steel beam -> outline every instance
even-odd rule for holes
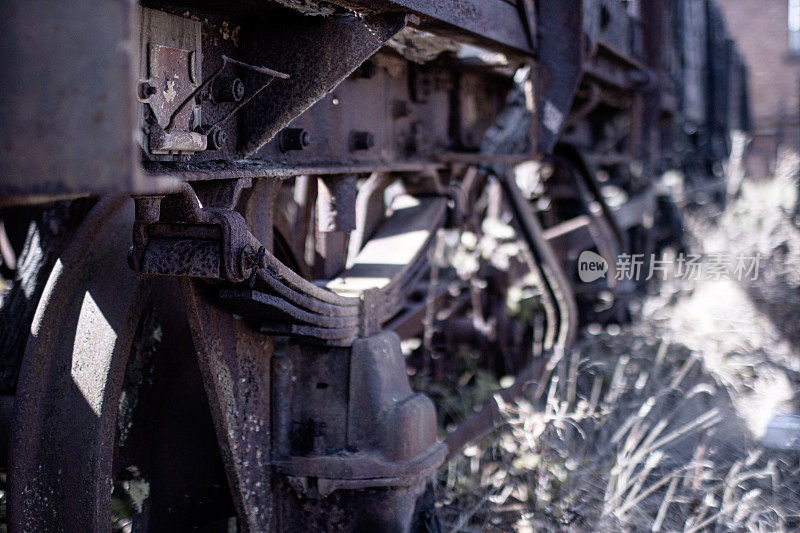
[[[409,11],[420,18],[419,28],[437,34],[469,41],[488,46],[499,45],[509,51],[530,55],[534,52],[530,43],[533,39],[531,29],[536,27],[528,1],[524,6],[519,7],[502,0],[380,0],[376,1],[360,0],[334,0],[335,3],[354,10],[371,12],[380,11]]]

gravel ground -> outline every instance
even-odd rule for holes
[[[577,346],[558,363],[545,386],[525,400],[505,407],[506,425],[452,461],[442,475],[437,490],[439,513],[444,531],[790,531],[800,529],[800,438],[800,425],[792,413],[800,412],[800,357],[796,357],[800,338],[800,237],[797,195],[797,160],[786,157],[775,179],[760,183],[744,182],[736,198],[722,211],[707,207],[685,213],[691,253],[760,256],[757,279],[670,279],[653,288],[629,325],[589,326]]]

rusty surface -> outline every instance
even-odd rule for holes
[[[282,184],[279,180],[262,179],[254,182],[252,186],[242,191],[237,200],[241,208],[240,211],[248,223],[248,227],[255,239],[259,241],[265,248],[265,250],[274,253],[274,246],[275,232],[290,236],[290,229],[285,226],[285,222],[277,222],[275,218],[280,218],[280,212],[276,207],[276,199]],[[236,205],[232,201],[231,206]]]
[[[385,48],[373,56],[300,115],[291,117],[291,122],[272,140],[248,156],[247,164],[238,160],[249,136],[255,132],[247,123],[263,122],[260,103],[267,95],[262,94],[229,120],[219,126],[226,139],[224,145],[189,156],[164,156],[158,165],[146,165],[153,175],[174,175],[184,179],[209,179],[241,175],[250,177],[365,172],[382,169],[400,171],[442,166],[436,158],[444,145],[453,145],[456,150],[472,149],[501,106],[510,82],[510,68],[499,69],[491,62],[482,63],[478,55],[463,59],[444,56],[422,67]],[[203,65],[204,83],[218,72],[223,63],[220,57],[240,57],[250,63],[276,65],[267,61],[288,63],[296,54],[289,46],[299,37],[284,38],[288,28],[309,28],[306,35],[315,35],[313,28],[324,24],[309,17],[295,17],[290,13],[283,13],[257,25],[253,19],[236,15],[220,20],[220,15],[210,15],[208,25],[214,27],[225,24],[238,26],[237,47],[203,33]],[[201,90],[198,98],[202,100],[203,131],[229,114],[234,103],[219,102]],[[267,90],[272,93],[269,104],[283,112],[285,100],[300,100],[311,86],[283,90],[292,80],[276,80]],[[330,70],[324,50],[334,41],[339,46],[341,34],[326,40],[324,31],[312,45],[320,48],[320,65],[305,65],[310,69]],[[424,101],[416,101],[404,81],[406,77],[427,79],[428,94]],[[258,88],[259,81],[237,66],[234,72],[245,86],[243,102]],[[449,102],[455,97],[464,101],[457,116],[449,117]],[[403,108],[401,113],[392,112],[391,119],[374,121],[375,116],[383,116],[387,108]],[[302,132],[296,143],[286,142],[291,132]],[[271,53],[272,60],[250,50]],[[194,167],[203,172],[183,172],[188,167]],[[352,142],[362,137],[368,141],[362,145]],[[315,76],[314,82],[324,82],[324,76]],[[461,123],[457,128],[450,123],[457,120]],[[246,45],[246,38],[258,44]],[[299,54],[311,60],[307,51]],[[265,173],[248,172],[262,168]]]
[[[318,231],[323,233],[332,232],[350,232],[356,228],[356,175],[334,175],[320,178],[318,182],[317,217]]]
[[[425,455],[397,462],[390,460],[397,442],[388,428],[375,428],[376,415],[366,416],[364,434],[349,430],[346,439],[370,442],[382,452],[378,455],[365,451],[364,443],[348,442],[337,427],[358,428],[350,418],[381,408],[381,395],[394,394],[387,378],[368,377],[366,383],[352,385],[358,374],[352,360],[348,371],[337,372],[345,353],[355,357],[363,342],[356,336],[369,334],[404,308],[407,296],[418,284],[419,276],[424,270],[429,247],[444,218],[446,198],[418,199],[400,196],[392,214],[364,246],[342,278],[329,283],[328,287],[349,296],[339,296],[302,280],[265,250],[253,265],[255,275],[250,289],[223,288],[218,294],[225,306],[259,325],[260,332],[308,339],[316,344],[291,350],[289,368],[284,361],[275,367],[292,373],[292,378],[272,377],[281,396],[275,399],[273,422],[278,440],[275,466],[290,487],[290,510],[282,507],[279,513],[300,513],[304,521],[310,504],[304,498],[323,499],[338,491],[387,486],[419,485],[438,463],[437,454],[430,455],[429,445],[401,444],[399,449],[425,451]],[[570,340],[574,317],[566,299],[569,288],[559,285],[558,271],[538,226],[533,225],[527,211],[517,214],[535,256],[545,265],[540,275],[548,281],[553,301],[559,305],[558,346]],[[284,405],[286,389],[319,390],[325,399],[318,407],[307,394],[300,394],[301,404]],[[187,190],[183,215],[200,222],[209,220]],[[224,312],[203,307],[217,318],[201,315],[193,319],[196,338],[198,329],[223,320]],[[404,426],[403,438],[414,440],[415,431],[421,431],[420,415],[408,415],[411,426]],[[392,365],[377,362],[363,366],[366,372],[392,373]],[[214,236],[190,226],[181,229],[180,238]],[[347,404],[353,405],[355,398],[365,398],[346,423],[341,421]],[[162,223],[149,223],[150,239],[170,231]],[[194,285],[189,305],[207,305],[199,295],[200,285]],[[295,384],[319,378],[324,367],[326,381],[313,387]],[[206,340],[206,350],[216,349],[217,359],[235,348],[222,349]],[[253,250],[255,241],[250,234],[233,240],[250,242]],[[358,450],[357,452],[331,454],[331,449]],[[147,208],[140,211],[145,219],[155,219]],[[342,381],[349,375],[350,390],[343,388]],[[472,435],[474,423],[469,423],[463,431]],[[367,354],[388,353],[386,349],[371,350]],[[512,204],[519,195],[508,189]],[[379,388],[364,396],[373,382]],[[292,423],[284,421],[287,416],[300,417]],[[220,433],[224,435],[232,422],[228,421]],[[226,455],[245,453],[231,448]],[[215,338],[215,333],[205,333],[206,338]],[[419,397],[420,410],[425,402]],[[211,397],[220,393],[209,390]],[[232,479],[232,486],[242,482]],[[331,347],[318,346],[327,342]],[[388,352],[399,352],[399,347]]]
[[[384,194],[386,189],[392,182],[392,178],[388,173],[380,172],[374,172],[361,186],[358,191],[355,208],[356,216],[356,222],[354,230],[350,234],[347,264],[351,265],[367,240],[373,235],[384,215]]]
[[[399,338],[391,332],[354,341],[352,348],[324,348],[290,343],[273,363],[274,438],[276,471],[284,477],[286,485],[279,493],[280,523],[289,532],[312,527],[318,517],[328,516],[339,530],[409,531],[416,498],[421,494],[427,481],[444,459],[445,447],[436,440],[435,410],[430,400],[409,388]],[[330,513],[341,505],[343,513]]]
[[[583,0],[570,0],[555,2],[539,2],[539,25],[541,34],[537,78],[538,118],[539,124],[538,149],[540,153],[551,153],[559,137],[566,117],[571,107],[575,92],[583,74],[583,62],[585,51],[582,27],[583,21]]]
[[[124,259],[129,240],[131,213],[121,198],[99,203],[89,216],[53,271],[34,323],[23,363],[16,396],[9,463],[9,523],[17,531],[106,531],[109,526],[113,449],[119,394],[124,370],[136,324],[132,318],[143,303],[139,279],[128,269]]]
[[[130,200],[103,201],[91,212],[51,273],[50,282],[40,304],[26,352],[15,401],[9,470],[9,528],[19,531],[108,531],[111,525],[112,489],[119,477],[136,471],[134,479],[148,488],[131,512],[136,529],[184,530],[233,512],[228,507],[227,489],[213,434],[202,391],[197,395],[191,340],[180,332],[180,300],[164,286],[141,281],[125,266],[124,253],[129,244],[133,210]],[[150,321],[157,314],[162,320]]]
[[[260,43],[261,35],[254,35],[248,44],[256,54],[259,63],[268,64],[290,76],[283,84],[274,84],[265,90],[248,106],[244,128],[249,132],[249,138],[242,148],[242,155],[247,156],[251,155],[271,139],[292,120],[333,89],[365,60],[377,51],[390,38],[407,24],[406,15],[394,13],[361,18],[347,14],[325,17],[306,17],[291,26],[275,27],[268,37],[273,43],[276,39],[282,44],[279,48]]]
[[[79,195],[91,192],[135,191],[144,185],[136,169],[133,137],[135,129],[135,101],[133,97],[135,56],[132,43],[136,42],[133,22],[135,14],[133,5],[126,0],[87,1],[14,0],[3,4],[0,20],[0,69],[3,73],[4,87],[0,99],[0,195]]]
[[[425,486],[443,460],[498,422],[499,406],[493,401],[438,444],[432,403],[409,389],[397,335],[443,339],[446,347],[466,343],[485,352],[506,352],[523,337],[503,307],[508,286],[531,268],[543,282],[544,344],[557,354],[573,339],[578,312],[561,260],[594,244],[608,260],[626,246],[625,230],[642,227],[653,205],[648,167],[637,184],[625,170],[647,146],[663,145],[675,114],[674,73],[665,68],[671,50],[664,0],[645,4],[642,21],[620,2],[599,2],[336,0],[332,3],[358,10],[311,18],[268,3],[212,11],[142,9],[140,85],[131,77],[132,65],[129,4],[12,3],[0,40],[9,86],[0,103],[0,194],[77,194],[119,187],[137,193],[135,221],[115,210],[120,202],[102,203],[54,269],[27,349],[14,416],[9,484],[9,519],[18,530],[106,530],[109,523],[109,490],[120,387],[147,289],[155,280],[140,280],[123,265],[132,232],[131,268],[142,276],[181,277],[182,294],[172,304],[184,304],[240,527],[248,531],[330,529],[409,530]],[[480,228],[477,197],[488,175],[496,175],[533,261],[523,271],[481,276],[488,286],[477,294],[451,294],[429,261],[440,228]],[[712,162],[724,157],[727,129],[738,122],[740,73],[718,13],[713,8],[708,19],[710,68],[702,83],[707,107],[725,101],[718,114],[708,107],[705,151]],[[542,216],[553,224],[545,230],[507,168],[552,150],[567,137],[579,149],[562,155],[579,166],[547,192],[552,199],[576,202],[582,210],[576,217],[552,208]],[[376,52],[407,25],[510,54],[510,61],[445,53],[416,65],[401,48]],[[183,181],[168,190],[140,190],[132,153],[133,110],[151,114],[139,117],[149,179]],[[591,165],[596,164],[633,199],[613,211],[604,201]],[[514,386],[498,393],[507,401],[538,379],[548,362],[542,357],[518,373]],[[533,73],[509,94],[514,68],[528,60]],[[404,186],[404,194],[386,213],[384,198],[393,180]],[[500,190],[486,210],[497,216],[503,208]],[[162,502],[144,506],[154,518],[170,506]],[[586,136],[587,122],[604,127],[599,139]],[[144,106],[133,104],[135,87]],[[444,323],[433,311],[448,310]],[[30,41],[30,27],[43,39]],[[99,50],[89,62],[86,48]]]
[[[218,162],[204,164],[167,166],[156,163],[145,164],[145,168],[148,174],[154,177],[168,176],[189,182],[221,180],[225,179],[268,178],[288,178],[307,175],[356,174],[370,173],[374,171],[395,172],[417,172],[434,171],[443,167],[442,163],[433,162],[425,160],[415,161],[396,161],[373,164],[362,163],[358,164],[335,165],[325,164],[302,166],[288,165],[254,161]]]
[[[201,23],[148,8],[140,8],[139,13],[140,22],[139,65],[139,78],[134,89],[140,103],[140,145],[149,158],[161,158],[170,159],[176,154],[188,155],[207,149],[207,138],[194,129],[202,122],[201,107],[194,97],[196,90],[206,83],[202,81],[202,70]]]
[[[448,36],[460,35],[460,38],[486,45],[499,45],[507,51],[514,53],[529,55],[533,52],[531,32],[534,26],[529,26],[534,15],[530,1],[524,0],[526,11],[520,10],[514,3],[501,0],[381,0],[377,1],[353,0],[334,0],[334,3],[368,12],[377,10],[396,11],[410,11],[421,18],[420,28]],[[530,18],[523,21],[523,12]]]
[[[557,306],[559,314],[556,326],[557,332],[553,343],[546,348],[562,349],[572,344],[577,332],[578,317],[577,308],[571,286],[567,280],[556,255],[552,248],[545,238],[540,222],[536,219],[528,202],[511,176],[504,175],[499,177],[505,194],[524,239],[535,259],[535,268],[539,269],[541,278],[545,280],[546,290],[550,292],[553,300]]]
[[[148,48],[149,56],[148,60],[149,74],[149,79],[140,83],[140,93],[143,99],[149,106],[157,122],[162,129],[170,129],[176,127],[188,132],[194,108],[184,105],[200,84],[192,54],[199,52],[199,50],[188,51],[158,44],[151,43]]]
[[[128,269],[123,257],[129,244],[133,210],[130,201],[104,201],[90,214],[53,271],[32,329],[15,400],[9,471],[9,528],[18,531],[108,531],[111,525],[112,489],[119,478],[134,468],[139,482],[148,486],[139,507],[131,508],[136,530],[185,530],[231,514],[223,468],[221,464],[203,394],[195,385],[199,384],[190,337],[175,326],[181,322],[180,298],[161,285],[141,281]],[[161,318],[150,332],[142,327],[155,312]],[[159,349],[152,353],[154,337],[141,335],[158,333]],[[154,359],[135,360],[150,353]]]
[[[129,256],[131,268],[143,275],[177,275],[181,272],[198,277],[217,278],[221,277],[231,281],[242,281],[249,278],[255,265],[248,261],[250,252],[255,253],[261,246],[247,230],[247,225],[242,215],[228,208],[202,207],[196,191],[184,183],[181,192],[173,195],[136,198],[137,216],[133,232],[133,247]],[[215,195],[208,191],[208,197],[234,205],[241,190],[237,182],[220,184],[222,191]],[[191,226],[173,223],[192,222]]]
[[[269,531],[273,513],[272,506],[270,456],[270,392],[269,373],[272,339],[254,331],[232,315],[211,306],[202,294],[203,289],[194,280],[183,280],[181,286],[200,367],[216,428],[219,443],[242,529],[253,532]]]
[[[446,198],[428,198],[420,201],[408,196],[400,198],[392,216],[386,220],[344,273],[322,287],[304,280],[267,250],[248,229],[242,216],[227,209],[215,207],[202,208],[195,190],[187,186],[181,194],[163,197],[142,197],[137,200],[137,220],[134,225],[134,246],[131,253],[131,266],[140,274],[220,279],[236,283],[247,281],[246,285],[221,287],[217,293],[221,304],[259,325],[260,331],[315,337],[337,344],[350,344],[358,333],[370,334],[399,312],[427,266],[429,250],[437,231],[445,222]],[[233,183],[218,182],[218,193],[206,189],[202,195],[208,205],[229,205],[236,204],[238,193],[228,190]],[[346,259],[346,254],[341,254],[341,265]],[[251,223],[258,222],[250,212]]]

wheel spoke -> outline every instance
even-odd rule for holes
[[[191,280],[181,280],[181,287],[201,371],[215,424],[218,439],[237,510],[241,521],[240,526],[246,531],[268,531],[272,517],[270,451],[270,358],[272,354],[272,338],[255,332],[241,320],[208,304],[202,292],[203,287]]]

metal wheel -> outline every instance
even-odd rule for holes
[[[168,531],[218,523],[227,530],[227,517],[234,514],[190,338],[176,283],[141,281],[125,264],[133,217],[131,200],[104,200],[91,212],[53,270],[38,308],[24,358],[17,389],[9,467],[9,523],[17,531],[111,531],[113,516],[129,505],[135,531]]]
[[[52,272],[35,317],[20,374],[16,398],[9,463],[9,522],[20,531],[52,531],[57,524],[64,530],[102,531],[111,528],[110,503],[112,485],[113,449],[118,401],[127,358],[145,296],[146,289],[124,262],[126,228],[130,227],[131,214],[121,200],[106,200],[95,208]]]
[[[362,471],[338,471],[338,454],[325,455],[322,444],[309,456],[289,448],[293,420],[280,384],[291,372],[284,372],[288,350],[282,346],[279,368],[273,363],[275,315],[257,309],[248,316],[225,310],[218,285],[188,278],[177,281],[170,277],[139,279],[124,261],[132,235],[133,205],[120,198],[101,201],[90,213],[54,267],[36,313],[18,382],[10,456],[9,521],[19,531],[110,531],[114,517],[129,517],[134,531],[226,530],[234,515],[242,531],[266,531],[277,525],[284,529],[297,514],[287,511],[289,505],[315,516],[317,495],[297,497],[297,479],[330,478],[329,487],[360,490],[361,503],[373,497],[377,509],[390,505],[384,494],[397,496],[409,517],[420,485],[445,455],[445,447],[435,442],[435,421],[432,414],[426,427],[434,438],[406,459],[374,463],[383,451],[379,441],[364,442]],[[283,191],[306,200],[279,200],[281,181],[259,180],[239,197],[236,209],[245,216],[248,230],[277,255],[289,275],[308,278],[312,269],[333,284],[342,282],[335,276],[352,261],[346,272],[378,268],[384,276],[383,259],[396,252],[413,222],[420,236],[406,262],[388,265],[392,273],[384,299],[376,301],[372,342],[377,347],[379,329],[422,333],[427,312],[413,297],[421,285],[445,293],[429,272],[428,256],[438,231],[445,225],[446,190],[428,198],[412,178],[403,182],[410,205],[387,213],[383,193],[394,179],[375,174],[363,184],[358,208],[360,230],[350,236],[357,257],[348,257],[347,240],[335,232],[313,231],[315,190],[301,180]],[[491,423],[497,407],[492,404],[451,434],[446,445],[450,455]],[[330,368],[319,363],[326,382],[311,388],[321,402],[333,388],[361,387],[365,390],[385,379],[368,374],[375,365],[365,365],[364,384],[342,382],[328,387]],[[345,361],[351,348],[311,348],[308,355],[297,352],[298,369],[313,361]],[[396,394],[408,395],[407,405],[427,412],[427,401],[410,393],[398,341]],[[541,229],[532,220],[520,225],[532,251],[542,257]],[[542,369],[543,359],[521,370],[512,394],[526,385]],[[572,315],[551,282],[548,298],[563,322]],[[503,184],[514,210],[531,217],[513,185]],[[312,395],[305,389],[296,391],[296,405],[310,404]],[[551,343],[565,334],[552,323]],[[398,493],[387,492],[381,482],[401,486]],[[537,274],[542,281],[551,276],[545,268]],[[409,428],[422,423],[408,419]],[[309,289],[320,289],[302,279]],[[555,264],[551,256],[543,264]]]

